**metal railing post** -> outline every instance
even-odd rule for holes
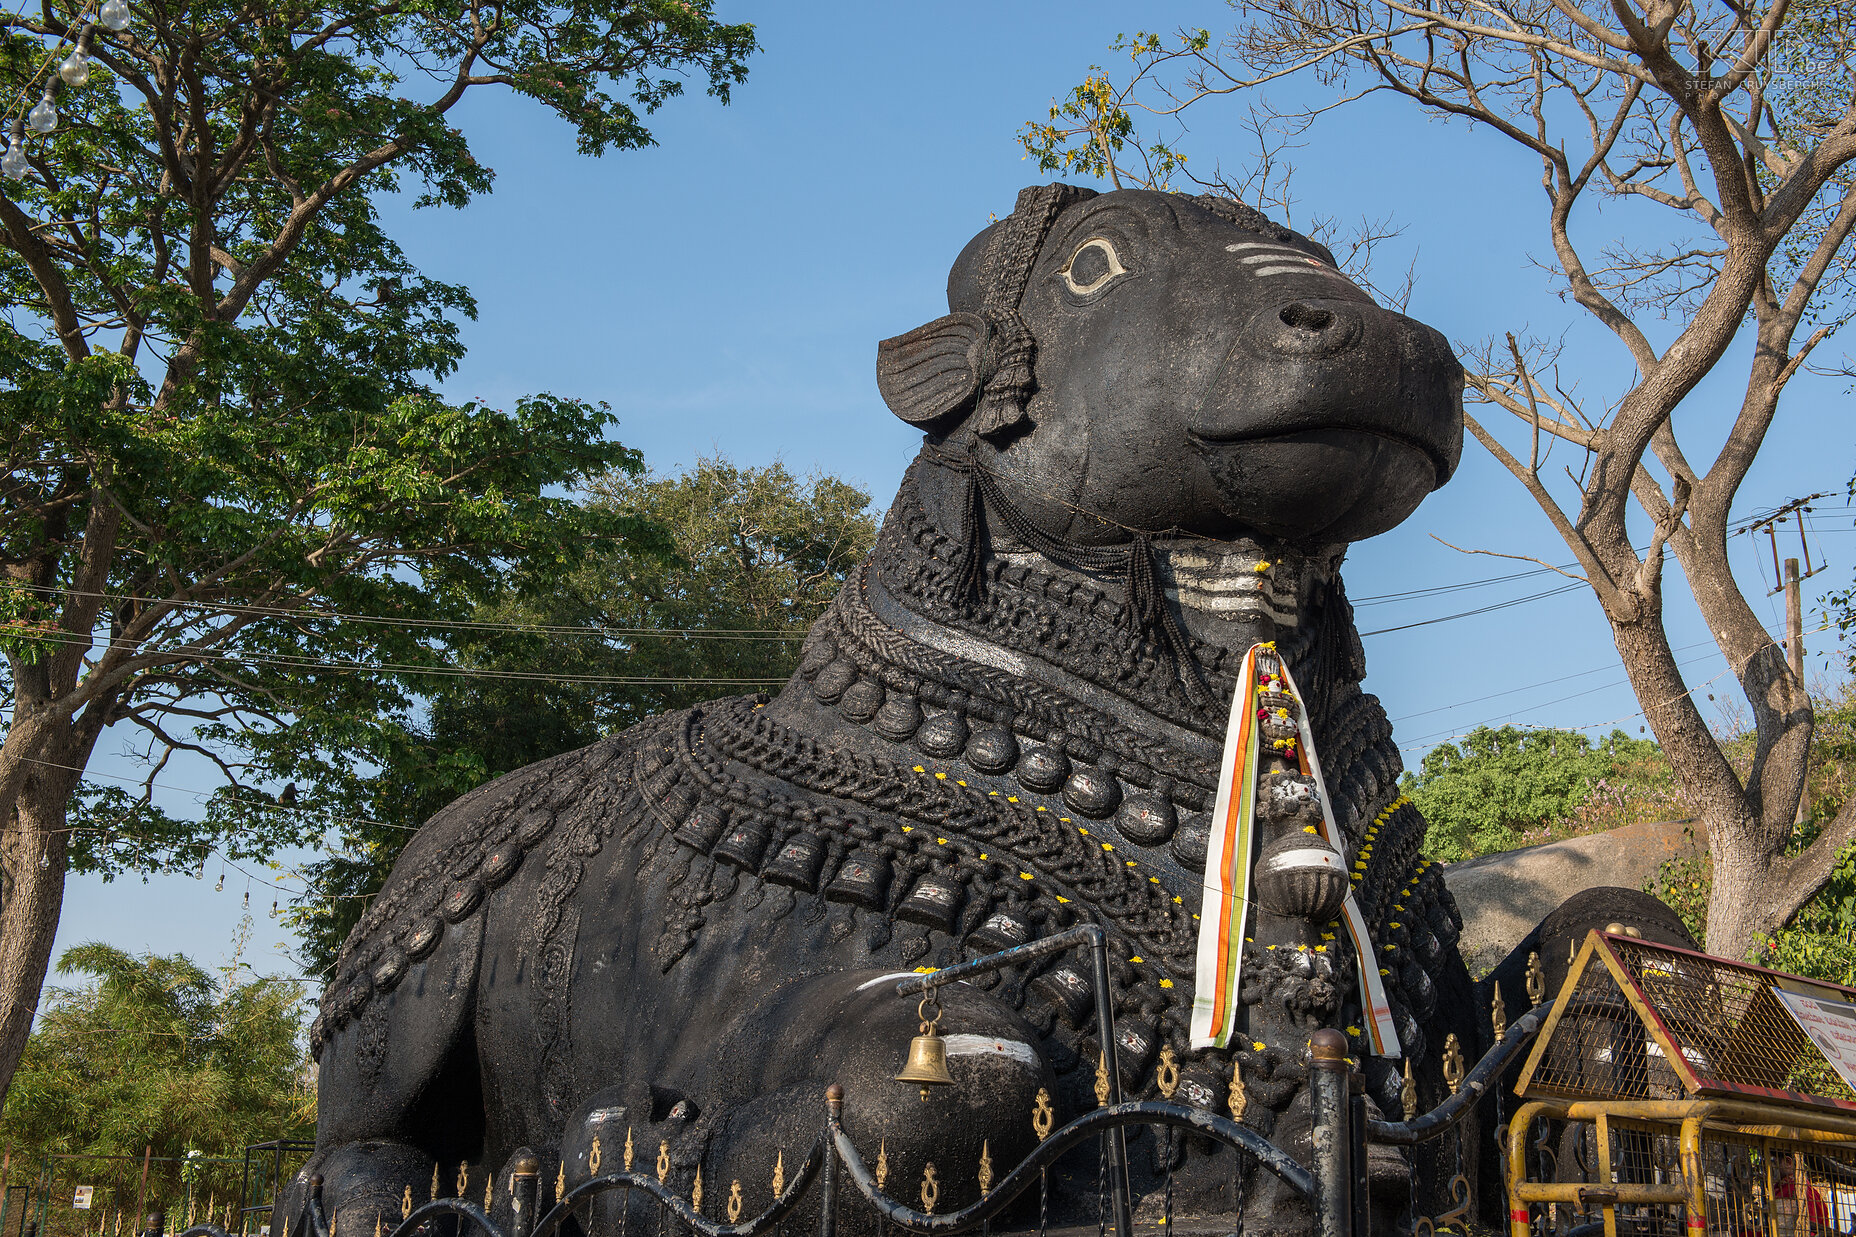
[[[1095,928],[1090,940],[1099,1038],[1105,1061],[1109,1090],[1109,1104],[1116,1107],[1123,1102],[1116,1049],[1106,933],[1094,925],[1086,925]],[[1117,1127],[1108,1134],[1112,1200],[1118,1237],[1132,1237],[1131,1194],[1124,1128]]]
[[[1364,1072],[1352,1067],[1349,1071],[1349,1118],[1348,1125],[1350,1165],[1351,1219],[1353,1237],[1370,1237],[1370,1198],[1366,1139],[1367,1111]]]
[[[1350,1237],[1353,1221],[1351,1197],[1351,1140],[1348,1133],[1349,1079],[1346,1038],[1339,1031],[1323,1028],[1312,1035],[1310,1082],[1311,1092],[1314,1201],[1317,1237]]]
[[[820,1204],[819,1237],[835,1237],[838,1157],[835,1144],[828,1138],[820,1178]],[[840,1084],[834,1083],[827,1088],[826,1099],[829,1123],[835,1128],[842,1117],[844,1090]]]
[[[524,1147],[518,1150],[513,1159],[511,1202],[513,1218],[510,1237],[530,1237],[535,1224],[540,1164],[538,1156],[530,1148]]]

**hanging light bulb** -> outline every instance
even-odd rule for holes
[[[113,32],[119,32],[127,28],[131,20],[131,14],[126,0],[106,0],[99,11],[99,21],[104,27]]]
[[[87,83],[90,71],[87,54],[81,47],[72,51],[59,66],[59,76],[69,86],[76,88],[82,87]]]
[[[70,87],[79,88],[86,84],[90,73],[88,51],[90,28],[87,24],[80,28],[72,51],[59,66],[59,77]]]
[[[0,175],[10,180],[18,180],[23,178],[28,170],[24,147],[24,123],[16,117],[11,126],[10,142],[4,156],[0,156]]]
[[[215,892],[223,891],[225,877],[223,871],[220,877],[219,877],[215,887]]]
[[[249,908],[249,889],[243,894],[243,908],[248,911]]]
[[[59,117],[51,91],[47,89],[39,101],[27,115],[27,121],[32,130],[40,134],[50,134],[57,126]]]

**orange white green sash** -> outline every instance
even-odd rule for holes
[[[1241,963],[1251,895],[1259,753],[1257,710],[1258,652],[1274,645],[1260,644],[1248,650],[1238,681],[1229,716],[1218,792],[1212,817],[1198,941],[1195,992],[1189,1028],[1193,1048],[1228,1047],[1236,1032]],[[1401,1050],[1370,935],[1354,894],[1349,890],[1340,916],[1358,957],[1366,1034],[1374,1055],[1397,1057]],[[1323,839],[1339,854],[1345,853],[1319,766],[1305,709],[1297,709],[1296,757],[1301,773],[1313,779],[1321,811]],[[1283,683],[1299,703],[1302,696],[1279,658]]]

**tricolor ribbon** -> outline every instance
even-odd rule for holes
[[[1259,652],[1272,646],[1256,645],[1247,653],[1232,701],[1211,828],[1197,951],[1195,992],[1190,1024],[1191,1046],[1228,1048],[1236,1030],[1244,940],[1251,899],[1250,887],[1255,845],[1255,811],[1260,752],[1256,705]],[[1348,890],[1340,916],[1358,959],[1367,1034],[1374,1056],[1400,1056],[1399,1042],[1370,935],[1352,889]],[[1321,836],[1337,854],[1345,854],[1318,761],[1305,708],[1297,708],[1296,760],[1301,773],[1313,779],[1321,813]],[[1290,695],[1299,703],[1303,700],[1282,658],[1278,657],[1279,673]]]

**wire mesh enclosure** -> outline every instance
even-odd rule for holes
[[[1856,1002],[1856,991],[1617,934],[1592,932],[1577,955],[1516,1086],[1522,1101],[1507,1129],[1507,1171],[1512,1237],[1540,1237],[1602,1222],[1607,1236],[1658,1237],[1824,1237],[1856,1231],[1856,1096],[1786,1008],[1779,993],[1818,998],[1837,1007]]]
[[[1856,991],[1631,937],[1594,932],[1575,960],[1518,1088],[1523,1095],[1540,1097],[1664,1099],[1717,1096],[1754,1096],[1779,1102],[1856,1111],[1856,1097],[1774,994],[1780,990],[1856,1002]]]

